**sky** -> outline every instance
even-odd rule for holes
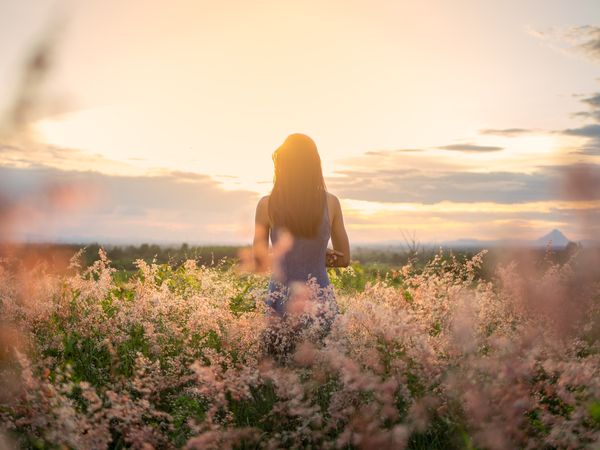
[[[328,189],[340,198],[351,243],[400,242],[407,233],[429,243],[464,238],[490,239],[511,238],[534,239],[557,227],[573,240],[598,236],[600,217],[600,4],[595,0],[511,0],[485,3],[477,0],[313,1],[102,1],[0,0],[0,84],[10,87],[0,92],[0,113],[9,118],[24,82],[23,64],[40,43],[51,43],[51,66],[45,77],[33,86],[35,106],[20,123],[0,136],[0,200],[12,225],[0,229],[17,239],[71,242],[135,242],[244,243],[251,241],[256,201],[272,188],[272,153],[289,133],[300,132],[310,135],[319,147]]]

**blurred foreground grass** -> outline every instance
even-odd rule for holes
[[[413,261],[402,266],[354,263],[349,269],[329,269],[341,312],[324,340],[317,322],[299,327],[293,320],[282,326],[265,321],[263,301],[268,282],[267,276],[238,272],[230,259],[201,264],[196,260],[161,262],[138,260],[132,268],[116,269],[101,250],[97,260],[68,265],[59,273],[47,260],[5,259],[0,266],[1,357],[0,430],[4,439],[21,448],[438,448],[581,448],[596,445],[600,434],[600,313],[600,285],[581,254],[563,262],[546,256],[530,267],[527,260],[499,267],[489,280],[481,276],[486,256],[435,255],[428,261]],[[264,352],[265,337],[289,352],[282,356]]]

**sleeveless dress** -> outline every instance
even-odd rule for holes
[[[269,293],[264,303],[271,307],[271,311],[282,317],[286,315],[286,303],[293,292],[294,283],[308,283],[311,293],[311,300],[319,303],[321,311],[326,309],[332,316],[338,313],[337,307],[326,269],[326,250],[330,235],[329,213],[326,200],[322,217],[316,238],[308,238],[294,237],[291,248],[276,262],[279,266],[280,278],[276,279],[272,275],[269,285]],[[280,231],[273,226],[270,231],[270,236],[273,247],[277,244]]]

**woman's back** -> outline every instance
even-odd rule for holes
[[[306,282],[311,278],[315,278],[320,287],[327,287],[330,283],[327,275],[326,266],[326,257],[327,245],[330,238],[330,224],[328,206],[327,200],[325,198],[321,221],[315,238],[293,237],[291,247],[282,254],[275,263],[278,269],[273,281],[288,285],[293,282]],[[282,230],[273,226],[270,230],[271,241],[274,248],[277,244]]]
[[[289,297],[299,298],[308,296],[322,304],[321,300],[334,298],[327,274],[326,266],[347,266],[349,262],[349,242],[344,226],[339,200],[327,191],[321,167],[321,162],[316,145],[310,137],[297,133],[288,136],[282,145],[273,153],[274,173],[274,184],[270,195],[260,199],[257,205],[253,246],[255,262],[258,268],[267,268],[272,261],[273,274],[269,284],[269,295],[266,301],[280,316],[286,312],[286,303]],[[312,281],[310,289],[295,290],[297,285],[301,286]],[[273,256],[269,255],[269,237],[273,245]],[[333,250],[326,249],[331,237]]]

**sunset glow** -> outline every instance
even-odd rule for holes
[[[104,203],[86,206],[87,226],[79,225],[75,216],[58,220],[51,234],[23,229],[21,237],[87,240],[163,239],[196,242],[248,242],[257,199],[271,190],[273,168],[270,155],[290,132],[308,133],[318,145],[329,190],[341,198],[352,242],[381,242],[401,239],[401,232],[412,231],[421,239],[438,241],[461,238],[532,237],[558,227],[574,239],[585,239],[576,211],[599,214],[598,199],[568,198],[563,189],[564,174],[581,165],[597,170],[600,159],[597,130],[598,104],[594,102],[600,58],[589,28],[577,28],[600,20],[595,0],[582,1],[573,9],[568,2],[510,1],[489,5],[474,0],[373,2],[331,1],[194,2],[91,1],[79,4],[46,0],[0,6],[0,15],[13,18],[2,31],[3,73],[14,73],[3,81],[18,85],[18,51],[25,55],[59,8],[66,11],[65,27],[56,39],[54,65],[43,87],[47,97],[62,99],[56,107],[29,120],[26,141],[10,140],[0,155],[0,167],[23,187],[43,167],[45,179],[80,180],[85,173],[94,175],[85,182],[105,190]],[[160,190],[193,197],[174,207]],[[120,196],[116,185],[126,185],[140,194]],[[10,105],[10,97],[0,97],[0,106]],[[578,39],[563,40],[566,30]],[[13,186],[10,196],[25,195]]]

